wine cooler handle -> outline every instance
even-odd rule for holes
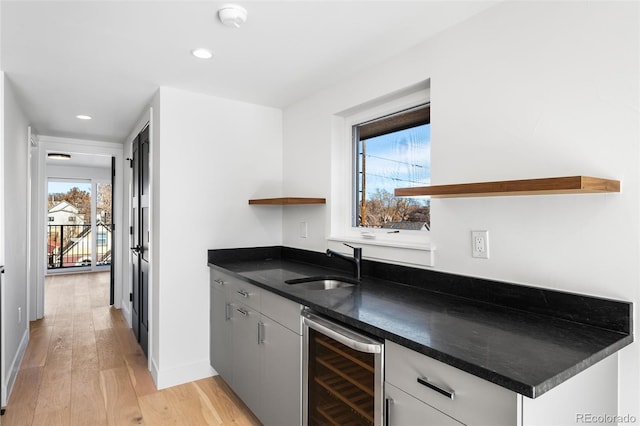
[[[369,353],[381,353],[383,346],[380,342],[376,341],[337,324],[326,320],[309,312],[304,312],[302,318],[305,325],[341,343],[350,348],[360,352]]]
[[[445,389],[431,382],[425,377],[418,377],[417,382],[443,395],[452,400],[454,399],[455,393],[453,390]]]
[[[389,398],[385,398],[385,405],[384,409],[385,413],[384,414],[384,426],[390,426],[390,414],[391,406],[394,402],[393,399]]]

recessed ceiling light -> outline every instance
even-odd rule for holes
[[[71,159],[71,155],[62,153],[49,153],[48,152],[47,157],[51,159],[62,160],[69,160]]]
[[[91,120],[92,118],[91,116],[85,115],[79,114],[81,115],[76,115],[76,119],[77,118],[81,120]]]
[[[191,52],[194,57],[201,59],[210,59],[213,57],[213,53],[207,49],[201,48],[196,48],[198,49],[193,49]]]

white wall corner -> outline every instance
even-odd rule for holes
[[[148,362],[148,368],[150,372],[155,385],[157,389],[159,389],[158,384],[158,374],[159,376],[158,369],[159,371],[157,364],[153,358],[150,358]]]
[[[205,359],[194,363],[164,370],[159,370],[156,365],[152,362],[152,375],[154,378],[158,390],[206,378],[215,375],[215,371],[209,364],[209,360]]]
[[[2,406],[6,406],[17,377],[23,357],[29,342],[29,333],[28,329],[25,329],[17,351],[7,371],[10,373],[6,375],[6,380],[2,384],[2,395],[3,397],[1,402]]]

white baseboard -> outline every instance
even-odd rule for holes
[[[163,370],[159,370],[152,359],[152,369],[151,373],[154,378],[158,390],[186,383],[213,376],[215,374],[215,370],[209,365],[209,359],[196,363]]]
[[[150,372],[152,376],[152,378],[157,389],[159,389],[158,386],[158,369],[154,359],[152,358],[150,363],[151,365]]]
[[[1,402],[2,406],[6,406],[8,402],[11,393],[16,380],[19,369],[27,347],[29,342],[29,331],[27,328],[24,333],[17,351],[14,357],[10,366],[7,370],[9,373],[4,383],[2,383],[3,388],[2,396],[3,394],[3,399]]]
[[[131,328],[132,328],[132,324],[130,306],[130,302],[126,302],[128,303],[122,303],[121,310],[123,316],[126,322],[129,326]]]

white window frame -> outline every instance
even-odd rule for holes
[[[433,250],[430,231],[420,231],[402,230],[396,233],[389,233],[390,229],[366,228],[353,226],[353,217],[355,213],[354,184],[354,155],[353,126],[423,104],[430,102],[430,90],[428,81],[418,85],[344,111],[334,116],[332,146],[332,202],[330,220],[330,234],[327,247],[347,253],[351,251],[343,243],[354,244],[363,248],[363,257],[375,260],[420,267],[433,266]]]

